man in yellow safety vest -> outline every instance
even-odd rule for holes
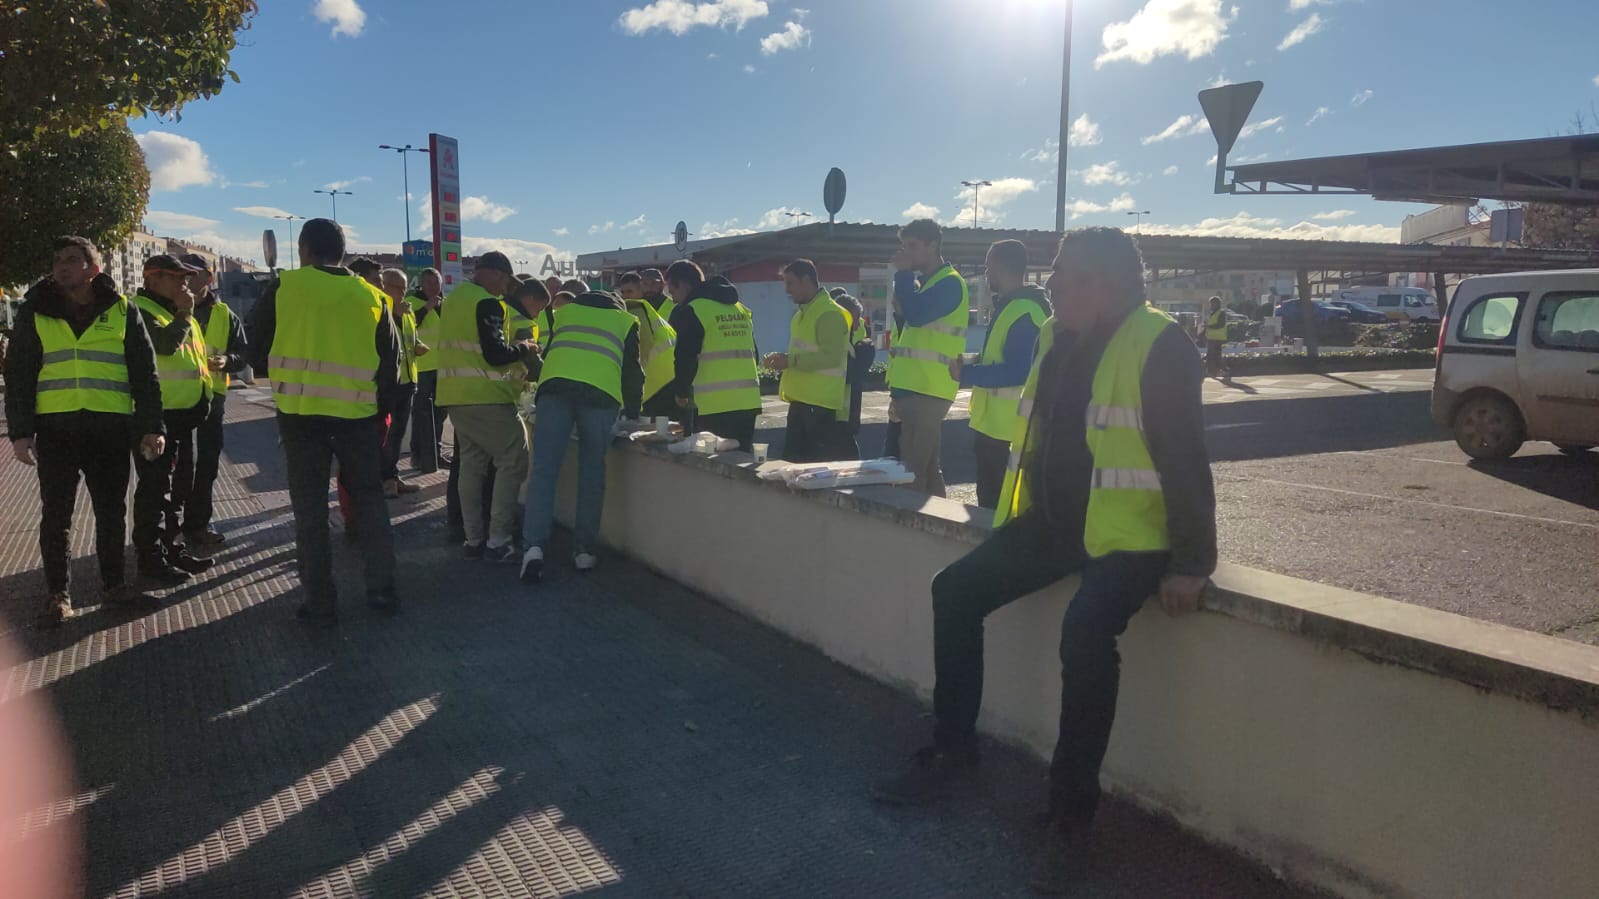
[[[626,273],[618,280],[617,292],[639,324],[638,336],[641,364],[644,370],[643,401],[640,414],[647,418],[663,417],[678,418],[682,415],[669,388],[675,376],[675,356],[676,333],[659,310],[659,306],[645,294],[643,280],[638,273]]]
[[[144,284],[133,298],[155,347],[167,440],[164,453],[150,459],[139,453],[133,458],[138,481],[134,494],[132,539],[136,552],[137,569],[144,580],[155,586],[173,586],[212,567],[212,559],[192,556],[186,547],[179,545],[182,490],[193,481],[193,468],[179,468],[178,446],[193,443],[195,431],[207,421],[214,389],[209,355],[199,326],[193,316],[195,301],[188,280],[197,270],[171,255],[160,253],[144,261]]]
[[[417,357],[418,380],[413,405],[411,444],[412,467],[426,475],[452,463],[442,453],[442,431],[445,420],[444,410],[436,404],[437,374],[437,354]],[[437,269],[427,268],[417,276],[417,286],[409,296],[416,319],[419,341],[431,347],[437,344],[441,318],[438,314],[442,301],[442,276]]]
[[[48,593],[40,617],[46,626],[56,626],[73,615],[69,561],[71,526],[80,477],[87,488],[95,516],[96,553],[106,600],[115,605],[147,604],[150,598],[128,587],[125,574],[126,496],[130,473],[129,444],[136,436],[141,453],[158,457],[165,451],[164,426],[154,350],[142,319],[99,267],[98,249],[84,237],[67,236],[56,239],[50,275],[27,291],[16,315],[4,368],[5,419],[12,453],[19,463],[37,467],[41,508],[38,539]]]
[[[1048,838],[1040,844],[1034,887],[1049,894],[1067,891],[1082,879],[1088,859],[1089,830],[1100,796],[1099,773],[1114,719],[1119,673],[1118,638],[1133,615],[1154,595],[1171,615],[1196,609],[1216,563],[1215,498],[1204,442],[1200,360],[1179,324],[1146,302],[1143,262],[1134,240],[1118,229],[1096,228],[1069,232],[1062,240],[1048,285],[1057,314],[1044,330],[1022,403],[1028,423],[1014,443],[1014,464],[1002,493],[996,529],[986,542],[938,574],[932,584],[935,670],[933,744],[917,754],[908,770],[878,786],[879,801],[919,805],[943,798],[975,772],[978,760],[976,731],[983,677],[983,621],[989,613],[1070,575],[1082,578],[1062,620],[1060,729],[1051,770]]]
[[[986,258],[987,281],[994,299],[993,317],[980,355],[968,359],[964,356],[950,369],[964,387],[971,387],[970,426],[973,432],[978,506],[987,509],[996,508],[1012,443],[1022,422],[1019,413],[1020,396],[1030,368],[1041,325],[1050,315],[1050,303],[1042,288],[1024,283],[1028,265],[1027,245],[1018,240],[1005,240],[992,244]]]
[[[858,450],[848,428],[849,405],[848,366],[851,352],[849,317],[828,292],[820,287],[817,268],[812,260],[798,259],[784,267],[785,290],[797,308],[791,321],[788,352],[768,354],[764,361],[768,369],[781,372],[780,397],[789,404],[783,458],[791,462],[825,462],[859,458]]]
[[[175,500],[182,509],[183,544],[191,549],[215,546],[225,542],[225,536],[212,526],[214,511],[214,487],[224,442],[224,423],[227,393],[232,377],[245,371],[247,344],[242,321],[219,297],[210,260],[196,252],[179,257],[185,264],[201,270],[190,276],[190,288],[196,299],[194,318],[204,338],[214,388],[209,416],[196,431],[193,443],[179,443],[177,469],[179,473],[193,471],[193,484],[174,482]]]
[[[894,306],[904,325],[896,332],[888,369],[890,393],[890,422],[899,422],[899,459],[915,477],[914,489],[936,496],[946,495],[941,465],[941,428],[958,392],[957,380],[950,373],[951,364],[965,351],[970,312],[967,283],[941,255],[942,228],[932,219],[917,219],[900,229],[901,248],[894,256]]]
[[[1220,378],[1225,375],[1223,355],[1224,346],[1228,338],[1228,324],[1227,313],[1219,296],[1212,296],[1209,301],[1205,332],[1207,350],[1206,357],[1206,372],[1209,376]]]
[[[297,242],[302,268],[282,272],[253,307],[248,320],[252,368],[270,376],[282,446],[286,457],[289,493],[296,527],[297,565],[307,598],[295,613],[300,620],[315,627],[334,627],[338,622],[336,585],[333,576],[327,493],[332,460],[337,458],[341,482],[350,497],[357,540],[362,556],[367,604],[385,615],[399,611],[392,532],[380,476],[383,418],[393,410],[399,379],[400,348],[397,330],[383,293],[341,265],[345,254],[345,232],[331,219],[317,218],[305,222]]]
[[[382,474],[385,496],[391,498],[418,492],[420,487],[401,479],[398,468],[404,436],[411,422],[419,374],[418,362],[430,352],[428,345],[419,339],[415,314],[406,297],[407,277],[401,269],[387,268],[379,273],[381,289],[389,301],[389,308],[397,329],[400,341],[399,381],[392,413],[382,447]]]
[[[680,409],[693,408],[691,431],[707,431],[722,438],[736,440],[740,451],[752,452],[756,421],[762,406],[752,314],[740,301],[737,287],[721,275],[706,279],[699,267],[690,261],[680,260],[671,264],[665,274],[668,291],[675,302],[670,322],[678,337],[674,352],[674,396]]]

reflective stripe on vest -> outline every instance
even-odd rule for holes
[[[675,356],[676,332],[658,310],[646,300],[628,300],[627,309],[639,323],[639,339],[641,362],[645,378],[642,393],[643,400],[649,400],[671,383],[675,376]]]
[[[1142,413],[1142,374],[1156,339],[1176,323],[1164,313],[1148,305],[1133,311],[1113,335],[1095,371],[1085,423],[1086,440],[1094,465],[1084,529],[1084,548],[1092,559],[1114,552],[1161,551],[1170,548],[1163,489],[1144,435]],[[1023,513],[1030,505],[1026,471],[1029,448],[1037,443],[1041,424],[1030,415],[1043,360],[1054,342],[1053,319],[1045,323],[1021,405],[1028,410],[1028,422],[1013,449],[996,516],[996,527]]]
[[[994,388],[973,388],[970,404],[972,429],[986,436],[1008,442],[1018,438],[1025,421],[1018,409],[1022,394],[1021,384],[1012,387]],[[1017,296],[1008,301],[990,328],[979,361],[983,365],[1004,364],[1005,350],[1012,330],[1019,321],[1030,320],[1036,328],[1041,326],[1046,317],[1042,306],[1030,296]]]
[[[897,331],[888,369],[888,383],[891,389],[905,390],[952,401],[958,392],[958,383],[950,374],[948,365],[965,350],[969,313],[969,294],[966,282],[952,267],[947,264],[923,283],[920,289],[923,293],[945,279],[954,279],[959,286],[961,297],[956,307],[942,318],[926,325],[916,326],[906,325]]]
[[[623,402],[621,376],[627,337],[638,325],[632,313],[617,308],[597,308],[570,301],[555,312],[553,335],[541,375],[541,383],[562,379],[591,385],[605,392],[619,403]]]
[[[231,309],[225,304],[217,300],[213,305],[203,336],[208,355],[213,356],[227,355],[228,345],[231,328]],[[211,372],[214,388],[225,390],[231,386],[231,375],[224,371]]]
[[[702,298],[690,301],[690,308],[702,324],[705,334],[693,387],[694,400],[698,413],[707,415],[734,411],[759,410],[762,405],[756,364],[752,313],[741,304],[729,305]]]
[[[437,365],[438,375],[436,401],[440,406],[514,404],[520,396],[526,373],[526,367],[519,361],[499,366],[490,366],[482,354],[477,327],[477,307],[482,300],[492,299],[500,305],[502,315],[509,319],[509,308],[474,282],[465,282],[451,291],[437,314],[441,316]]]
[[[376,375],[380,360],[376,345],[376,335],[388,298],[377,289],[353,274],[334,274],[312,267],[282,272],[276,300],[276,328],[268,354],[269,375],[277,408],[286,414],[353,419],[371,418],[378,413]]]
[[[789,346],[790,366],[783,371],[780,380],[780,397],[787,402],[798,402],[835,411],[847,411],[849,402],[848,387],[845,380],[849,353],[847,338],[848,319],[846,313],[826,291],[822,291],[797,310],[791,320]],[[799,354],[816,354],[825,353],[838,362],[836,366],[820,370],[806,370],[793,367],[793,356]],[[817,342],[823,323],[836,318],[845,336],[839,346],[823,347]]]
[[[78,336],[64,319],[35,314],[35,328],[43,353],[36,388],[35,412],[47,414],[87,411],[129,415],[133,409],[124,349],[130,308],[127,299],[118,299]]]
[[[172,354],[156,354],[157,373],[160,381],[163,407],[166,412],[190,409],[212,394],[212,385],[208,370],[205,343],[197,322],[192,317],[188,319],[183,339]],[[166,328],[174,322],[176,315],[168,311],[154,298],[141,293],[135,297],[134,303],[153,318],[158,328]]]

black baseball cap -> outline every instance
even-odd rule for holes
[[[514,277],[515,272],[511,262],[505,254],[497,251],[490,251],[480,256],[475,267],[479,269],[496,270]]]
[[[641,280],[664,283],[664,278],[660,269],[656,268],[649,268],[639,272]]]
[[[160,271],[190,274],[205,270],[188,264],[171,254],[158,254],[148,258],[145,262],[143,271]]]
[[[208,273],[212,272],[212,268],[209,260],[205,257],[195,253],[188,253],[179,257],[180,262],[187,265]]]

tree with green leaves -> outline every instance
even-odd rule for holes
[[[228,79],[239,80],[228,67],[238,31],[247,28],[257,9],[255,0],[17,0],[0,13],[5,25],[0,31],[0,146],[12,151],[30,139],[55,131],[75,133],[102,128],[148,113],[177,116],[184,102],[217,94]]]
[[[125,121],[120,121],[73,137],[64,132],[51,133],[16,148],[15,153],[0,153],[0,246],[0,284],[27,284],[47,274],[54,238],[63,234],[76,234],[88,238],[105,251],[123,244],[144,215],[151,180],[140,148]]]

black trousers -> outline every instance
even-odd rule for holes
[[[784,460],[797,463],[839,461],[860,458],[853,435],[848,431],[848,422],[838,420],[836,411],[804,403],[794,402],[789,405],[785,437]]]
[[[208,530],[214,517],[214,485],[219,474],[220,458],[224,444],[225,394],[220,393],[213,397],[209,414],[191,435],[185,432],[178,444],[173,487],[173,504],[181,513],[181,529],[183,534],[199,534]],[[181,473],[192,472],[192,481],[179,480]]]
[[[413,384],[398,385],[396,401],[381,453],[382,467],[381,475],[383,480],[398,478],[398,463],[407,426],[411,423],[417,386]],[[419,465],[413,454],[413,466]],[[414,433],[412,441],[414,447]]]
[[[1206,365],[1207,374],[1214,376],[1222,373],[1224,367],[1223,354],[1223,341],[1207,340]]]
[[[420,372],[412,404],[412,430],[410,442],[413,467],[424,474],[438,471],[442,450],[442,433],[447,411],[436,404],[437,371]]]
[[[39,545],[48,591],[52,594],[66,592],[70,586],[69,559],[70,535],[80,474],[87,488],[95,515],[96,549],[102,586],[110,589],[125,582],[124,555],[126,536],[126,495],[130,475],[128,422],[119,416],[38,415],[35,439],[41,506]]]
[[[656,394],[644,401],[640,412],[641,416],[647,419],[652,419],[663,416],[675,421],[681,421],[686,411],[676,404],[674,393],[670,384],[656,392]]]
[[[138,481],[134,494],[132,538],[140,567],[148,566],[166,557],[181,533],[180,518],[182,497],[192,491],[195,431],[204,423],[209,414],[209,403],[203,402],[190,409],[166,411],[163,416],[166,432],[166,445],[162,456],[147,461],[136,447],[132,454]],[[188,466],[180,466],[179,449],[186,444],[190,447]]]
[[[882,458],[898,459],[900,455],[900,439],[901,423],[896,421],[889,421],[886,426]]]
[[[1010,443],[974,430],[974,452],[976,467],[976,489],[979,506],[986,509],[997,508],[1010,456]]]
[[[337,458],[342,479],[354,506],[357,538],[363,559],[367,595],[372,597],[394,587],[396,562],[388,509],[382,492],[380,447],[381,419],[372,418],[353,420],[279,414],[277,419],[287,462],[290,499],[295,521],[297,568],[307,594],[306,605],[317,614],[330,614],[336,611],[336,589],[333,575],[329,517],[329,483],[332,459]]]
[[[694,414],[691,432],[707,431],[723,438],[739,441],[738,451],[752,452],[755,427],[759,411],[751,409],[711,414]]]
[[[1066,826],[1085,827],[1092,820],[1100,797],[1099,773],[1112,728],[1118,694],[1120,659],[1117,643],[1129,620],[1157,590],[1169,561],[1167,553],[1113,553],[1097,560],[1086,557],[1080,534],[1061,533],[1033,513],[1002,527],[977,548],[938,574],[933,582],[936,744],[959,750],[975,748],[977,719],[982,695],[984,619],[994,610],[1072,574],[1081,574],[1081,583],[1063,618],[1060,648],[1062,683],[1059,736],[1051,767],[1050,812]]]

